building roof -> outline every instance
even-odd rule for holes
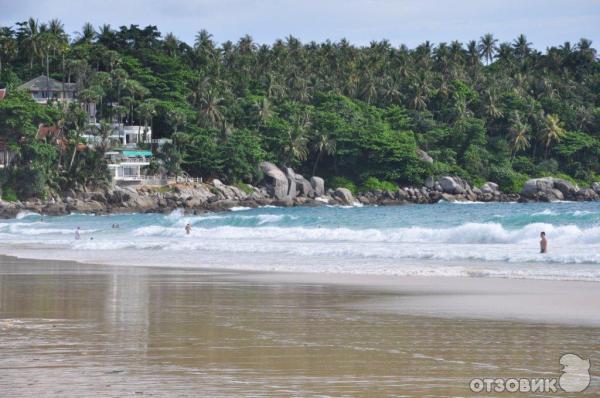
[[[121,153],[126,157],[149,157],[153,156],[151,151],[141,150],[125,150]]]
[[[49,82],[50,91],[63,91],[63,83],[59,81],[52,78],[49,78],[43,75],[41,75],[19,86],[19,89],[23,89],[31,91],[41,91],[48,90],[48,84]],[[75,91],[76,83],[64,83],[64,91]]]
[[[5,97],[6,93],[6,89],[0,89],[0,100],[1,100]]]

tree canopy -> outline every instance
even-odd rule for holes
[[[452,42],[434,44],[427,41],[416,47],[394,46],[385,40],[358,47],[345,40],[303,43],[292,35],[268,45],[256,43],[249,35],[219,44],[204,30],[199,30],[194,43],[184,43],[170,33],[163,34],[154,26],[95,27],[86,23],[76,37],[69,38],[58,19],[43,23],[33,19],[0,29],[0,84],[7,86],[10,93],[0,107],[0,136],[10,139],[28,135],[41,119],[67,126],[69,144],[76,145],[83,126],[72,120],[73,109],[41,110],[38,105],[11,91],[24,81],[41,74],[77,84],[79,105],[87,109],[93,104],[97,119],[151,127],[157,136],[174,139],[162,156],[192,175],[250,182],[257,180],[257,165],[262,159],[297,168],[301,173],[344,177],[361,185],[371,177],[397,184],[420,184],[428,175],[455,174],[476,183],[494,179],[510,190],[526,177],[563,173],[583,182],[597,181],[600,170],[599,150],[600,144],[600,67],[595,50],[587,39],[550,47],[543,52],[536,50],[523,34],[511,42],[499,42],[490,32],[468,43]],[[434,160],[433,164],[421,160],[420,151],[426,151]],[[62,158],[58,148],[53,157]]]

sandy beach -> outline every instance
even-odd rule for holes
[[[600,390],[600,375],[594,365],[600,362],[600,321],[597,309],[600,293],[596,283],[472,278],[435,278],[354,276],[97,265],[0,257],[0,390],[7,396],[428,396],[470,396],[469,380],[486,377],[560,377],[559,357],[567,352],[591,359],[592,384],[583,394],[595,397]]]

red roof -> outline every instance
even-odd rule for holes
[[[57,126],[48,126],[40,125],[38,129],[38,139],[44,139],[49,136],[56,136],[59,134],[60,130]]]

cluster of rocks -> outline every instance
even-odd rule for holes
[[[41,214],[56,215],[74,213],[165,212],[181,207],[189,212],[220,211],[230,209],[237,206],[254,207],[269,205],[284,206],[354,205],[363,204],[394,205],[408,203],[436,203],[440,201],[472,201],[489,202],[536,201],[556,201],[563,200],[588,201],[600,199],[600,183],[593,184],[591,188],[581,189],[565,180],[549,177],[533,179],[526,182],[520,195],[503,193],[495,182],[487,182],[479,188],[470,186],[465,180],[455,176],[446,176],[436,179],[429,177],[423,187],[401,187],[393,191],[359,192],[355,198],[350,190],[342,187],[325,190],[325,181],[318,176],[307,179],[290,168],[281,169],[268,161],[260,164],[264,178],[259,186],[239,186],[227,185],[216,179],[209,183],[197,183],[175,184],[162,187],[140,186],[115,186],[105,190],[87,191],[77,191],[69,190],[47,200],[35,199],[25,202],[0,202],[0,218],[11,218],[23,211],[33,211]]]
[[[567,180],[551,177],[544,177],[529,180],[525,183],[521,193],[522,201],[543,201],[545,202],[567,200],[572,201],[590,201],[600,199],[600,183],[596,182],[592,184],[591,188],[580,188]]]
[[[442,201],[449,201],[447,202],[459,201],[504,202],[515,201],[519,199],[519,195],[513,194],[507,194],[500,191],[498,185],[492,182],[486,182],[481,188],[471,187],[464,179],[454,176],[444,176],[436,180],[431,177],[426,180],[424,186],[419,188],[413,187],[403,187],[399,188],[395,191],[379,191],[359,193],[357,199],[360,203],[367,204],[374,204],[387,205],[407,203],[436,203]]]

